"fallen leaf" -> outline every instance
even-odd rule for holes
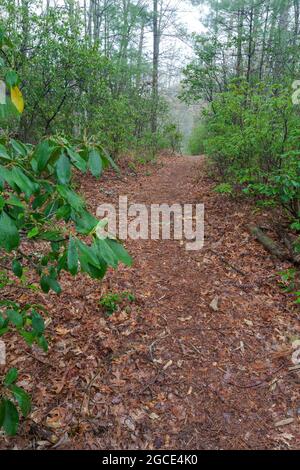
[[[170,367],[173,363],[172,359],[171,361],[170,359],[165,365],[163,368],[163,370],[165,370]]]
[[[294,418],[288,418],[277,422],[276,424],[275,422],[275,427],[280,427],[288,425],[294,422]]]
[[[210,306],[211,309],[216,312],[219,310],[219,305],[218,307],[219,302],[219,298],[220,297],[216,296],[211,303]]]

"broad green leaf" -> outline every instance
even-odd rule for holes
[[[11,70],[7,72],[5,76],[5,81],[6,83],[10,88],[15,87],[18,83],[18,76],[16,72],[12,70]]]
[[[63,235],[58,231],[44,231],[46,232],[41,232],[39,236],[40,239],[49,241],[53,242],[57,242],[62,240],[63,239]]]
[[[14,273],[17,277],[21,278],[23,273],[23,269],[21,263],[16,259],[14,259],[12,264],[12,268]]]
[[[20,237],[16,226],[12,219],[3,211],[0,216],[0,246],[10,252],[18,247],[20,242]]]
[[[104,160],[105,158],[113,169],[115,169],[119,174],[120,170],[118,166],[115,162],[107,152],[105,152],[104,156]]]
[[[11,368],[7,373],[4,380],[4,385],[7,386],[11,385],[11,384],[15,383],[18,377],[18,370],[15,368]]]
[[[69,272],[73,275],[76,275],[78,271],[78,256],[76,243],[72,236],[70,237],[67,255],[67,263]]]
[[[90,247],[85,244],[78,239],[76,239],[76,245],[77,245],[80,262],[84,262],[89,264],[97,268],[99,267],[99,261],[95,252],[92,247]]]
[[[107,244],[114,253],[118,260],[127,266],[132,266],[133,261],[131,256],[130,256],[125,248],[119,243],[115,240],[110,239],[106,239]]]
[[[41,349],[42,348],[46,353],[48,350],[48,344],[44,336],[42,336],[44,335],[40,336],[36,339],[37,343]]]
[[[11,160],[11,158],[8,153],[6,147],[5,149],[4,145],[0,144],[0,158],[3,158],[7,160]]]
[[[57,190],[64,200],[68,202],[71,206],[71,207],[80,212],[83,208],[84,206],[84,202],[80,196],[79,196],[74,192],[65,186],[59,185],[58,184],[57,189]]]
[[[53,278],[50,277],[49,279],[49,283],[50,287],[56,294],[60,294],[62,291],[61,287],[57,280]]]
[[[72,219],[75,223],[77,232],[86,235],[90,234],[95,228],[98,224],[98,220],[88,212],[84,210],[82,210],[78,216],[78,214],[74,214],[72,215]]]
[[[17,409],[13,403],[9,400],[7,399],[3,399],[1,403],[1,412],[0,414],[3,415],[2,422],[2,426],[6,434],[10,436],[14,436],[17,432],[19,421],[19,415]]]
[[[45,330],[45,325],[44,320],[40,314],[34,310],[32,312],[32,326],[34,331],[39,335],[43,334]]]
[[[71,167],[69,158],[63,153],[62,153],[59,158],[56,164],[56,172],[58,180],[62,185],[67,184],[70,182],[71,174]]]
[[[95,240],[94,245],[96,251],[99,256],[99,260],[101,263],[101,259],[105,261],[107,265],[114,267],[115,269],[118,265],[118,259],[115,255],[114,253],[106,242],[106,240],[102,240],[99,239]]]
[[[52,153],[53,149],[53,147],[49,145],[49,142],[45,140],[38,145],[35,150],[33,157],[37,164],[37,170],[38,172],[42,172],[45,168],[47,165]]]
[[[22,327],[23,325],[23,316],[18,312],[14,310],[7,310],[6,313],[8,318],[11,323],[17,327]]]
[[[20,200],[16,195],[12,194],[9,199],[6,200],[6,205],[10,205],[22,208],[23,210],[24,206],[23,204]]]
[[[40,284],[42,289],[45,293],[47,293],[51,290],[50,289],[54,291],[56,294],[60,294],[62,290],[60,285],[57,281],[56,279],[55,279],[50,276],[42,276],[40,280]]]
[[[40,232],[38,227],[34,227],[28,232],[27,237],[30,239],[35,238],[39,233]]]
[[[43,291],[43,292],[48,293],[49,293],[50,289],[50,286],[48,281],[49,277],[47,276],[41,276],[40,280],[40,284]]]
[[[22,143],[14,139],[10,139],[10,143],[16,153],[20,155],[25,156],[28,154],[28,150],[25,144]]]
[[[29,395],[21,388],[15,385],[13,385],[9,388],[12,392],[14,397],[18,403],[24,417],[26,418],[30,412],[31,410],[31,401]]]
[[[67,152],[71,159],[73,164],[76,168],[84,173],[86,172],[87,168],[87,164],[85,160],[75,151],[72,148],[68,147],[66,148]]]
[[[21,191],[25,193],[25,195],[29,198],[37,189],[37,185],[27,177],[23,171],[18,167],[14,167],[12,170],[12,174],[14,181]]]
[[[103,170],[103,166],[101,157],[98,151],[94,149],[89,152],[89,156],[88,165],[91,172],[93,176],[97,177],[101,177],[100,176]]]
[[[2,211],[6,203],[6,201],[1,195],[0,197],[0,212]]]
[[[19,334],[23,337],[27,344],[31,346],[34,342],[36,340],[36,336],[34,332],[31,332],[23,330],[19,330]]]

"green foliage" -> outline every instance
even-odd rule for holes
[[[203,155],[205,152],[205,140],[207,131],[206,128],[205,123],[204,123],[200,121],[194,128],[188,142],[188,150],[189,154],[194,155]]]
[[[131,303],[135,302],[136,299],[134,294],[130,292],[126,291],[125,291],[121,293],[109,293],[102,297],[102,298],[99,303],[105,310],[106,315],[110,316],[112,315],[120,309],[120,306],[125,306],[125,303]]]
[[[0,428],[3,428],[7,435],[12,436],[17,433],[19,421],[19,414],[18,407],[20,410],[22,415],[26,418],[30,412],[31,408],[31,401],[29,396],[23,388],[17,386],[16,383],[18,376],[18,370],[12,367],[7,373],[2,384],[3,394],[0,401]]]
[[[231,184],[229,183],[222,183],[218,185],[214,188],[214,190],[215,192],[221,194],[232,195],[233,193],[233,188]]]
[[[174,154],[176,153],[180,153],[182,144],[183,136],[179,129],[177,125],[172,123],[164,126],[161,132],[161,136],[159,138],[158,145],[160,149],[170,149]]]
[[[115,158],[130,150],[139,150],[150,143],[154,147],[154,138],[151,134],[152,92],[149,76],[152,72],[146,51],[138,49],[134,34],[138,35],[151,18],[145,6],[137,8],[134,2],[124,2],[122,6],[115,0],[105,3],[97,2],[90,10],[91,16],[89,29],[85,28],[84,23],[87,19],[83,11],[83,6],[76,2],[71,6],[63,3],[57,7],[39,8],[34,0],[27,1],[25,5],[3,0],[1,4],[1,25],[8,31],[14,47],[5,51],[10,63],[18,64],[18,73],[5,66],[4,76],[10,85],[21,83],[26,103],[25,110],[21,118],[12,105],[9,119],[1,120],[1,105],[0,109],[0,127],[18,136],[22,141],[37,142],[45,135],[64,134],[71,140],[84,134],[89,137],[94,135],[98,143],[108,151]],[[98,165],[102,162],[91,154],[91,163],[94,174],[97,176],[102,172]],[[159,99],[159,120],[164,122],[166,114],[163,100]],[[67,161],[63,156],[59,166],[64,166]]]
[[[280,281],[281,287],[282,287],[284,292],[291,294],[296,297],[295,302],[296,304],[300,304],[300,292],[298,291],[299,287],[299,273],[296,268],[291,268],[287,270],[280,273],[279,273],[281,277],[281,283]]]
[[[75,276],[79,272],[85,273],[92,278],[100,280],[104,277],[109,266],[116,268],[120,262],[130,266],[133,261],[124,248],[117,241],[108,239],[102,240],[98,233],[97,228],[100,223],[87,209],[84,199],[75,190],[71,177],[75,171],[83,173],[89,172],[97,179],[108,166],[117,169],[116,164],[100,143],[92,138],[86,139],[82,142],[71,141],[61,136],[46,137],[36,145],[26,144],[7,135],[0,136],[0,252],[6,274],[1,276],[1,288],[18,279],[24,281],[24,271],[30,271],[38,281],[43,292],[54,291],[58,296],[61,292],[60,277],[64,271]],[[22,305],[13,300],[0,300],[0,337],[7,337],[12,332],[16,332],[30,346],[35,344],[46,352],[48,348],[45,332],[44,310],[42,306],[30,304]],[[28,415],[30,408],[30,400],[25,391],[16,385],[17,373],[16,369],[11,369],[6,376],[0,391],[0,425],[8,435],[16,434],[19,421],[19,412],[14,402],[17,403],[24,417]],[[21,111],[22,95],[19,90],[12,98],[12,104]],[[5,81],[14,88],[19,81],[17,74],[10,73]],[[6,117],[9,113],[9,104],[2,104],[2,115]],[[0,28],[0,39],[4,37]]]
[[[214,169],[226,184],[238,184],[245,194],[258,197],[268,204],[280,204],[295,220],[295,225],[300,215],[300,183],[299,134],[297,111],[291,102],[289,91],[278,85],[267,86],[263,83],[251,88],[247,83],[237,85],[233,83],[229,91],[219,94],[213,102],[213,108],[205,110],[206,128],[205,148],[207,153],[214,165]]]

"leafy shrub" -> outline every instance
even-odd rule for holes
[[[229,183],[222,183],[218,185],[214,188],[215,193],[224,194],[232,195],[233,193],[233,188],[231,184]]]
[[[176,124],[167,124],[163,129],[161,135],[159,139],[159,144],[158,144],[160,149],[166,149],[170,150],[174,153],[179,153],[181,152],[181,148],[183,137],[182,133],[181,133]]]
[[[201,155],[205,153],[205,142],[207,131],[206,126],[204,122],[199,122],[194,128],[189,139],[188,146],[188,150],[189,154],[194,155]]]
[[[120,262],[130,266],[132,260],[124,248],[114,240],[99,238],[97,229],[100,222],[88,211],[84,199],[75,191],[71,176],[75,169],[82,173],[90,172],[95,178],[99,178],[106,167],[110,166],[117,169],[113,160],[98,142],[92,139],[74,143],[60,136],[46,138],[35,145],[29,145],[5,135],[0,138],[0,253],[7,276],[1,276],[1,287],[4,287],[16,278],[23,279],[25,270],[31,270],[39,281],[41,290],[46,293],[51,290],[57,294],[61,293],[60,276],[64,270],[74,276],[81,271],[97,281],[104,277],[109,266],[116,268]],[[35,344],[47,352],[48,346],[45,334],[44,310],[42,306],[32,304],[20,305],[13,299],[0,301],[0,337],[16,331],[29,346]],[[30,408],[30,400],[26,392],[15,384],[18,374],[15,368],[7,372],[0,391],[0,425],[8,435],[15,435],[19,421],[19,412],[15,405],[17,403],[24,417],[28,415]],[[14,105],[18,114],[23,111],[24,104],[22,94],[18,87],[20,80],[17,74],[7,66],[1,64],[0,72],[11,95],[10,103],[1,105],[1,115],[5,117],[7,106]],[[11,45],[0,29],[0,50],[4,46],[8,49]],[[26,240],[26,253],[22,246]],[[28,254],[30,244],[34,245]]]

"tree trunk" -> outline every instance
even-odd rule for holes
[[[158,0],[153,0],[153,66],[152,89],[152,115],[151,130],[153,135],[157,133],[157,128],[158,122],[157,123],[158,116],[157,118],[158,106],[158,82],[159,60],[159,50],[160,42],[158,22]]]

